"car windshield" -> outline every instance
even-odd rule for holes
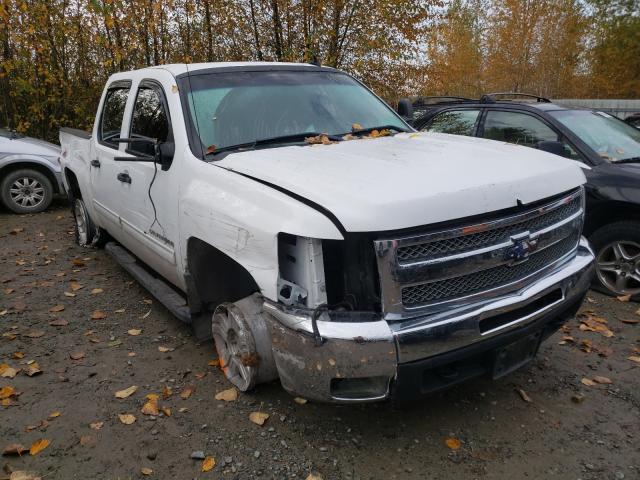
[[[267,139],[290,137],[284,143],[305,139],[295,139],[296,135],[312,132],[334,135],[350,133],[355,126],[364,129],[383,126],[399,131],[408,131],[409,127],[396,113],[367,89],[346,74],[324,70],[318,71],[280,71],[226,72],[220,73],[192,74],[185,83],[189,91],[187,97],[192,122],[198,132],[200,143],[208,152]]]
[[[596,152],[599,156],[608,161],[615,162],[640,158],[640,131],[632,127],[620,120],[604,112],[584,110],[549,111],[553,116]]]

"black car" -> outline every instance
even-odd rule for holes
[[[626,117],[624,121],[630,125],[638,129],[640,129],[640,113],[636,113]]]
[[[583,163],[590,168],[584,170],[587,180],[587,196],[585,233],[595,250],[597,258],[597,281],[593,287],[613,295],[631,295],[634,300],[640,300],[640,130],[606,113],[595,110],[566,108],[539,96],[516,94],[488,94],[477,100],[455,97],[433,97],[421,99],[414,103],[413,122],[415,129],[478,137],[523,145],[548,151]]]

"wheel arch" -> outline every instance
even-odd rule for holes
[[[60,187],[56,174],[48,167],[44,164],[29,160],[18,160],[8,163],[0,167],[0,179],[1,179],[11,172],[22,169],[32,169],[46,176],[49,181],[50,181],[55,193],[62,193]]]
[[[620,201],[606,201],[598,204],[587,210],[584,229],[584,235],[588,237],[603,226],[622,221],[635,221],[640,222],[640,206]]]

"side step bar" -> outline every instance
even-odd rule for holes
[[[182,321],[189,324],[193,322],[186,299],[181,295],[165,281],[161,278],[153,275],[137,261],[134,256],[121,246],[114,242],[108,242],[105,246],[106,252],[124,269],[144,287],[166,308],[175,316]]]

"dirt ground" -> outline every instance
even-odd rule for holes
[[[0,449],[19,443],[29,449],[41,439],[51,442],[36,455],[2,455],[0,479],[9,478],[12,471],[32,471],[46,479],[133,479],[137,478],[194,479],[305,478],[342,479],[640,479],[640,323],[639,305],[590,293],[581,315],[543,345],[537,359],[522,370],[494,382],[483,378],[402,409],[387,403],[353,406],[298,404],[276,384],[264,386],[229,403],[215,399],[215,394],[229,387],[217,367],[208,365],[216,356],[211,344],[197,345],[186,327],[174,318],[103,252],[74,245],[71,215],[63,201],[59,201],[46,213],[19,217],[0,210],[0,361],[2,365],[0,421]],[[141,413],[148,394],[158,394],[159,416]],[[248,416],[256,410],[270,415],[263,427],[251,422]],[[202,473],[203,459],[190,459],[192,454],[214,457],[216,466]],[[118,400],[114,393],[135,385],[137,392]],[[132,414],[137,421],[124,425],[118,414]]]

